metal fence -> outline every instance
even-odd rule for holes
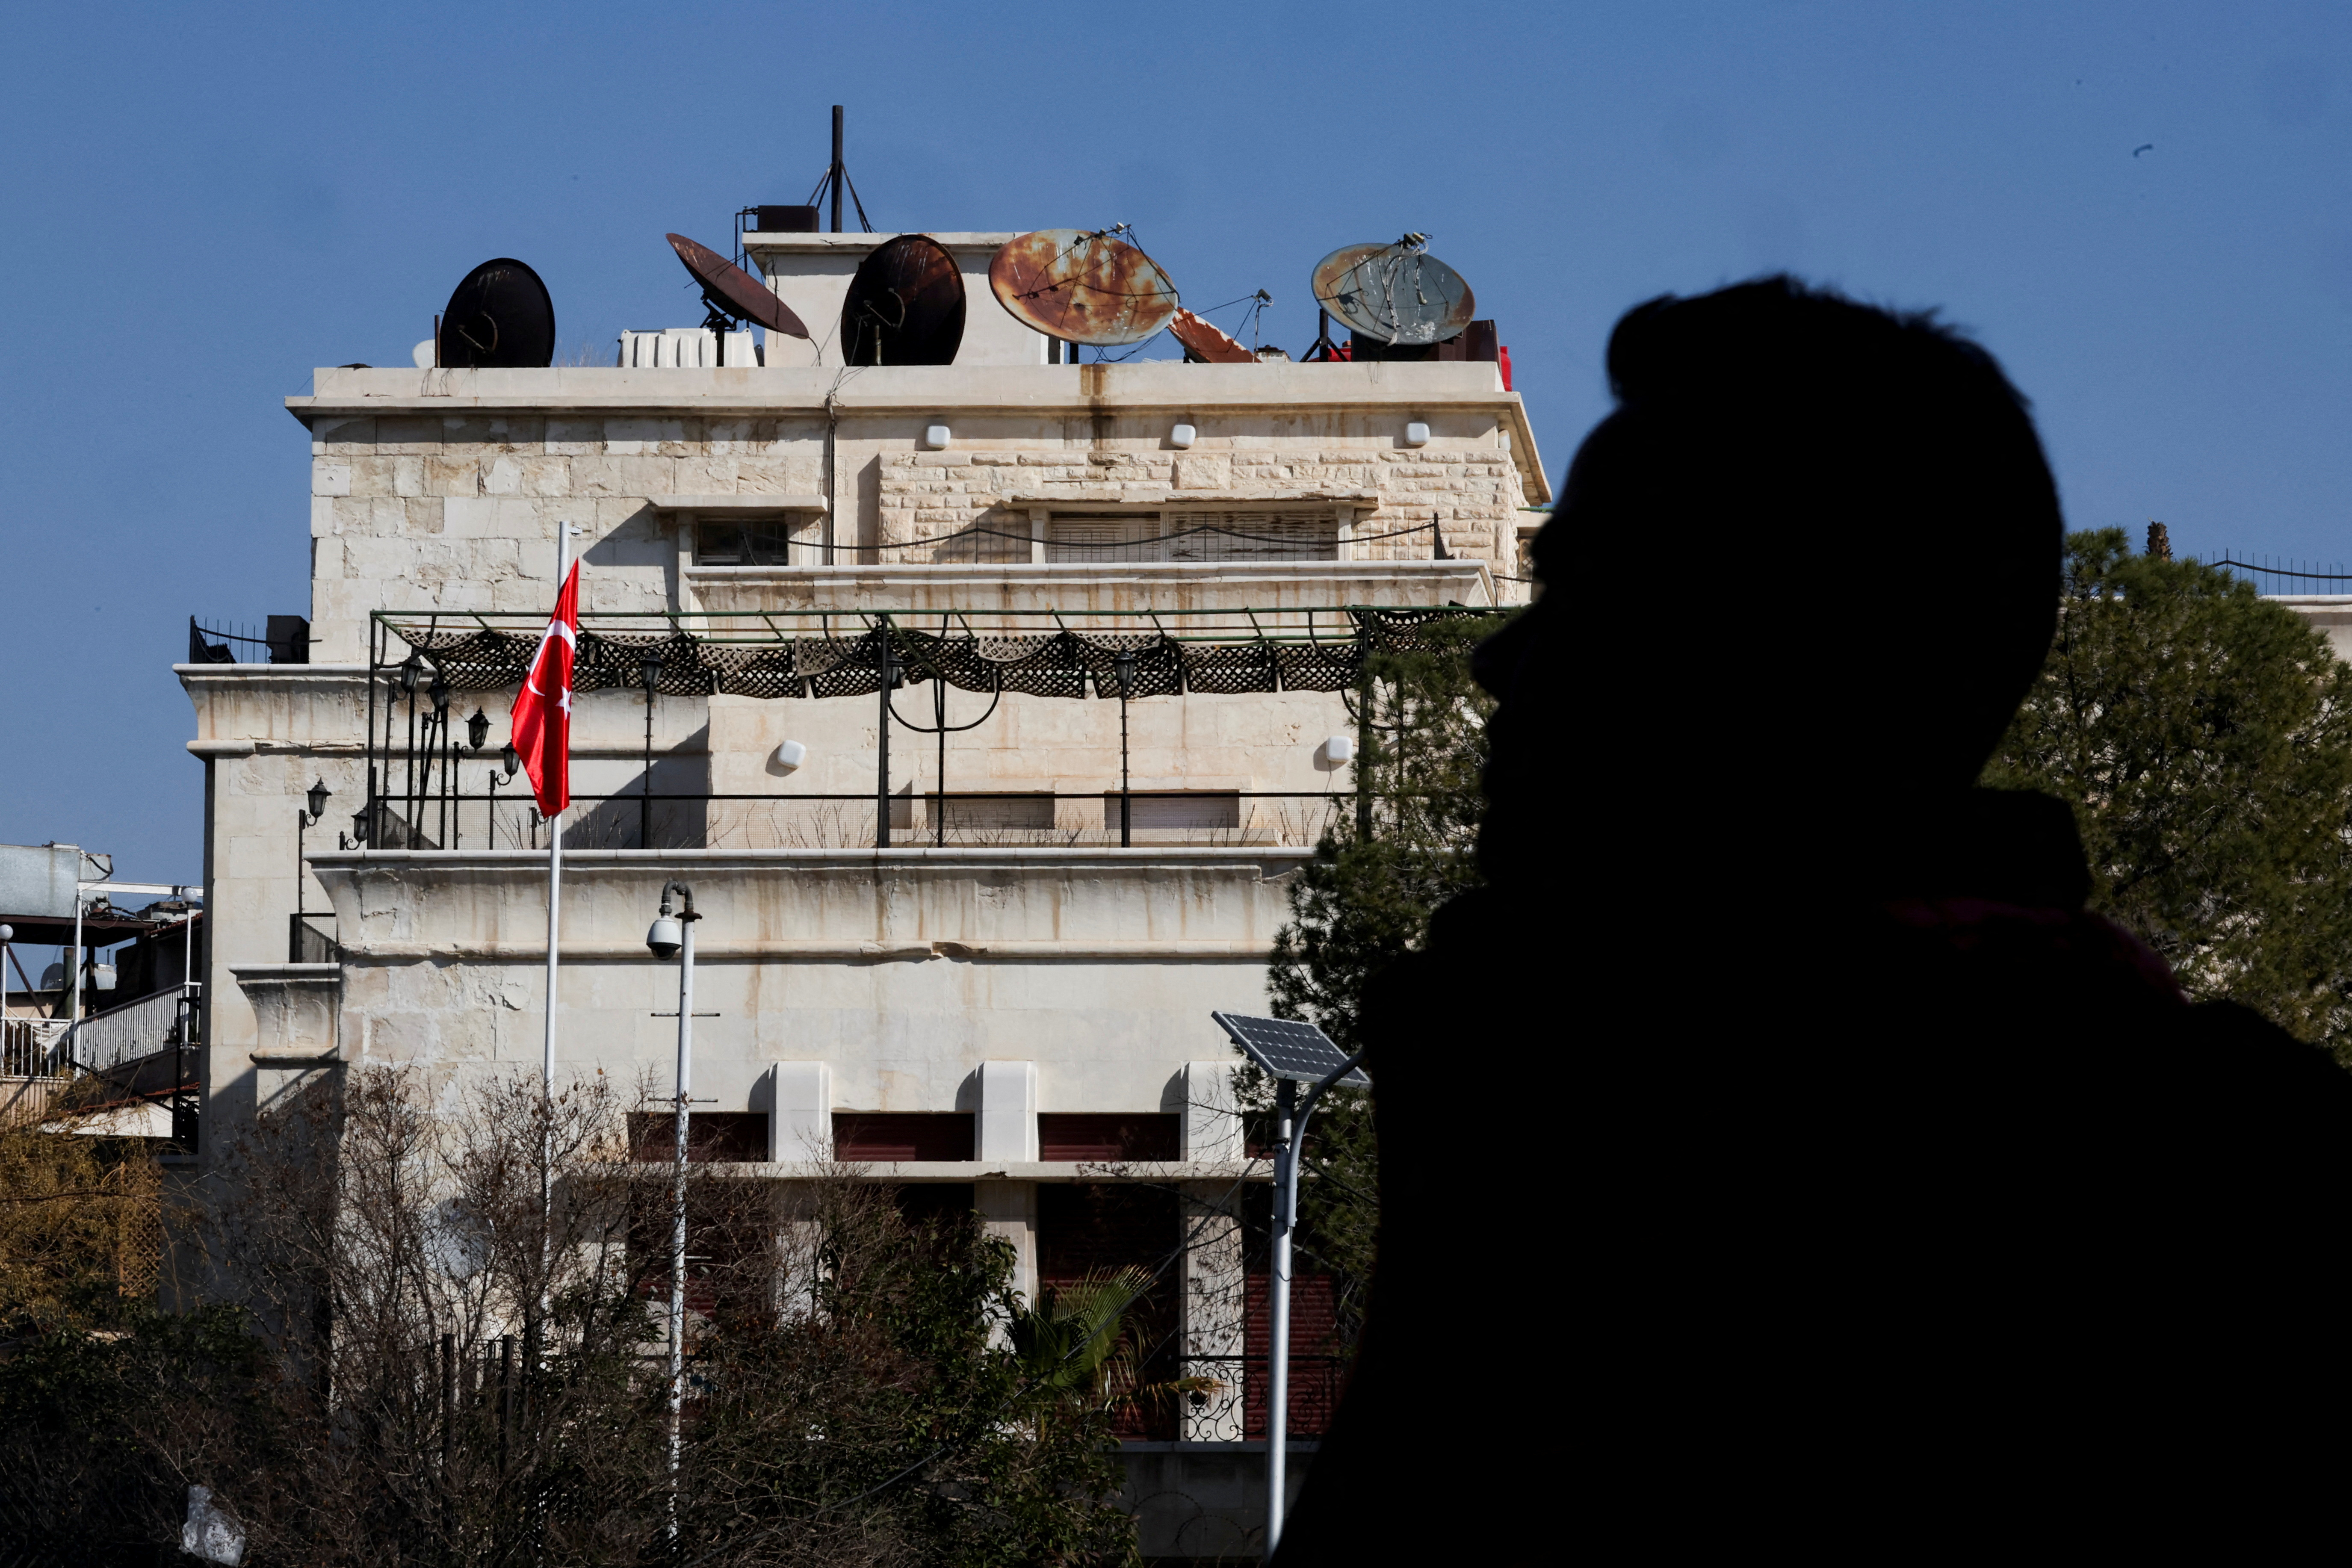
[[[2253,584],[2263,595],[2288,596],[2352,595],[2352,569],[2341,563],[2330,563],[2261,555],[2244,560],[2227,554],[2209,564],[2230,571]]]

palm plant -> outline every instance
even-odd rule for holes
[[[1137,1266],[1091,1271],[1076,1283],[1045,1290],[1037,1303],[1014,1313],[1010,1324],[1011,1343],[1034,1386],[1052,1392],[1073,1405],[1102,1409],[1191,1394],[1214,1394],[1223,1387],[1215,1378],[1187,1376],[1147,1385],[1140,1381],[1139,1355],[1129,1328],[1129,1311],[1152,1284],[1152,1273]]]

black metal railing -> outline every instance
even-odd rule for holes
[[[1181,1358],[1183,1376],[1213,1380],[1219,1387],[1182,1394],[1179,1415],[1181,1436],[1202,1441],[1263,1440],[1266,1436],[1270,1378],[1268,1356],[1262,1350],[1244,1355],[1187,1356]],[[1321,1436],[1328,1429],[1344,1387],[1350,1358],[1331,1353],[1293,1353],[1289,1359],[1286,1427],[1291,1438]]]
[[[317,921],[334,921],[336,918],[332,913],[318,911],[299,911],[289,914],[289,962],[293,963],[331,963],[341,962],[340,947],[334,937],[311,923]]]
[[[310,623],[302,616],[272,615],[257,634],[252,626],[236,629],[203,626],[192,616],[189,619],[189,664],[308,664],[310,660]]]
[[[1499,619],[1498,609],[1322,605],[1249,607],[1213,611],[1007,610],[583,613],[572,673],[576,692],[637,689],[647,707],[642,772],[632,788],[573,796],[591,810],[565,826],[566,845],[620,847],[768,847],[903,843],[1100,844],[1096,829],[1056,810],[1058,800],[1120,800],[1118,843],[1134,842],[1125,710],[1130,701],[1170,696],[1351,691],[1368,679],[1373,656],[1456,647]],[[464,720],[458,694],[513,689],[534,658],[545,623],[521,614],[378,612],[372,617],[364,801],[345,840],[375,848],[460,849],[472,831],[485,847],[538,847],[542,828],[509,760],[494,767],[486,711]],[[652,745],[654,699],[725,695],[793,700],[860,697],[878,704],[874,790],[853,795],[743,794],[654,789],[673,761]],[[950,791],[946,735],[985,724],[1006,695],[1118,702],[1120,777],[1083,791],[1043,792],[1045,822],[984,821],[989,803],[1037,802],[1041,792]],[[1315,842],[1341,791],[1218,791],[1251,809],[1229,824],[1202,826],[1203,842]],[[899,730],[930,741],[932,788],[919,795],[891,765],[891,736]],[[968,723],[949,725],[945,705],[950,689],[987,698],[987,710]],[[899,705],[926,698],[933,711],[910,718]],[[479,789],[467,789],[459,770],[480,764]],[[1364,779],[1347,795],[1365,820]],[[924,826],[912,820],[917,801],[934,803]],[[765,842],[748,818],[763,814],[771,820]]]
[[[2352,595],[2352,569],[2340,563],[2327,563],[2261,555],[2246,561],[2226,552],[2221,559],[2208,563],[2235,573],[2253,584],[2263,595]]]

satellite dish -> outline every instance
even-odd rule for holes
[[[684,266],[701,288],[709,316],[704,325],[722,333],[735,320],[751,322],[791,336],[807,339],[810,333],[796,314],[768,288],[720,255],[684,236],[670,232],[666,237]]]
[[[1138,247],[1114,237],[1125,225],[1100,233],[1055,228],[1024,235],[1004,245],[991,262],[991,288],[1008,312],[1036,331],[1070,342],[1108,347],[1143,342],[1169,325],[1181,303],[1176,287],[1158,264]]]
[[[478,266],[456,287],[442,318],[439,363],[451,368],[544,368],[551,363],[555,348],[555,322],[551,299],[541,279],[530,266],[513,258],[496,258]]]
[[[841,353],[845,365],[944,365],[952,363],[965,327],[966,291],[952,254],[928,235],[898,235],[869,252],[858,266],[845,298],[840,326]]]
[[[1475,313],[1475,296],[1466,282],[1454,269],[1425,252],[1425,237],[1410,233],[1395,243],[1349,246],[1328,255],[1314,269],[1311,287],[1318,302],[1360,335],[1381,344],[1425,345],[1448,341],[1465,331]]]
[[[1213,363],[1256,363],[1257,353],[1209,321],[1181,306],[1174,310],[1168,331],[1186,351],[1188,360]]]

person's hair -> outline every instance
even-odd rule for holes
[[[1740,638],[1717,649],[1729,669],[1773,682],[1753,695],[1807,751],[1868,758],[1881,781],[1953,788],[1972,781],[2043,659],[2053,626],[2063,531],[2054,485],[2024,400],[1987,352],[1927,314],[1885,310],[1775,276],[1694,298],[1660,297],[1629,311],[1612,332],[1606,363],[1620,405],[1580,452],[1550,549],[1620,556],[1630,539],[1675,563],[1642,575],[1663,586],[1684,577],[1696,589],[1673,597],[1723,605],[1694,629]],[[1818,703],[1828,725],[1804,717]]]

